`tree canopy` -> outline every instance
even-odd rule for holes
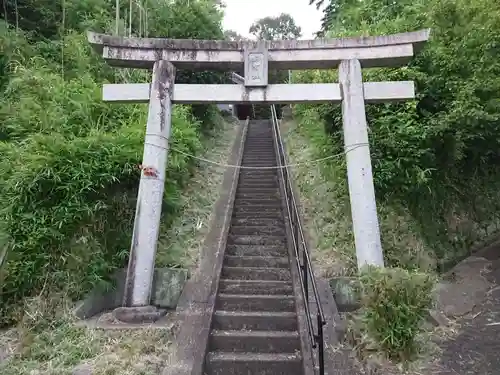
[[[272,40],[298,39],[301,35],[301,28],[297,26],[294,19],[288,14],[284,13],[276,17],[265,17],[254,22],[248,31],[258,39]]]
[[[377,197],[380,202],[398,202],[411,209],[422,228],[422,233],[441,258],[453,258],[464,252],[478,235],[478,228],[487,227],[500,213],[496,198],[500,140],[500,49],[500,10],[495,0],[403,0],[399,1],[375,0],[331,0],[325,10],[325,15],[329,20],[323,31],[327,37],[382,35],[431,28],[431,39],[407,67],[396,69],[372,69],[364,71],[364,79],[377,81],[396,80],[415,80],[417,95],[416,101],[399,104],[371,105],[366,108],[370,129],[370,141]],[[342,151],[341,111],[337,105],[327,104],[313,107],[322,120],[329,138],[328,154]],[[301,72],[296,79],[308,82],[331,82],[337,80],[336,71]],[[458,216],[461,223],[460,235],[449,227],[450,218]]]
[[[244,40],[245,38],[233,30],[225,30],[224,33],[224,39],[226,40],[233,41],[237,41]]]

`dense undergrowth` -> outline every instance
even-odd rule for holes
[[[499,197],[500,85],[500,9],[495,0],[425,0],[388,2],[384,0],[332,1],[326,12],[324,33],[330,37],[392,34],[431,27],[431,40],[407,67],[396,69],[373,69],[364,71],[364,79],[368,81],[412,80],[416,82],[417,100],[404,103],[367,105],[367,115],[375,186],[383,246],[387,269],[362,271],[360,279],[362,308],[355,319],[356,345],[364,348],[364,355],[379,351],[392,360],[407,362],[415,359],[423,348],[418,345],[418,338],[429,309],[433,307],[432,292],[436,272],[445,271],[469,254],[474,246],[498,235],[500,214]],[[347,182],[345,158],[338,157],[323,162],[314,167],[300,166],[295,169],[318,272],[325,277],[357,276]],[[343,143],[341,109],[337,104],[293,106],[296,126],[288,131],[287,142],[292,164],[343,153]],[[338,81],[337,71],[309,71],[294,73],[293,82],[318,83]]]
[[[17,14],[9,1],[0,26],[0,155],[0,235],[3,249],[8,250],[1,269],[0,290],[0,325],[18,320],[23,316],[20,301],[26,297],[63,290],[68,297],[76,298],[98,283],[103,282],[113,269],[125,265],[129,247],[142,152],[147,110],[147,105],[112,105],[102,102],[101,87],[104,82],[144,82],[150,79],[148,72],[110,68],[92,51],[85,38],[86,29],[109,33],[114,31],[114,2],[102,0],[66,0],[64,9],[41,0],[17,1]],[[180,208],[180,195],[194,168],[194,160],[175,150],[195,155],[200,150],[202,138],[210,135],[217,120],[217,111],[211,107],[176,106],[172,120],[173,125],[163,207],[162,227],[167,230]],[[142,3],[151,10],[147,27],[141,22],[139,13],[133,13],[132,35],[140,35],[214,39],[222,38],[221,13],[211,0],[187,1],[164,1],[150,0]],[[220,79],[219,75],[180,71],[177,82],[212,82]],[[124,4],[120,24],[123,34],[125,9],[129,6]]]
[[[468,253],[472,245],[496,232],[499,227],[498,173],[500,130],[500,11],[493,0],[477,0],[403,1],[390,5],[381,0],[371,0],[360,3],[342,2],[341,10],[333,14],[328,35],[332,37],[344,36],[392,34],[431,27],[431,38],[424,50],[406,67],[398,69],[374,69],[365,71],[364,79],[368,81],[401,80],[412,80],[416,82],[417,100],[399,104],[368,105],[367,110],[370,144],[377,200],[381,214],[383,243],[388,265],[419,269],[419,260],[407,254],[413,252],[386,221],[384,216],[391,216],[392,226],[405,225],[400,221],[409,221],[410,231],[417,235],[436,262],[436,269],[452,264]],[[315,158],[343,152],[341,112],[338,105],[325,104],[314,106],[301,105],[293,107],[300,124],[299,130],[314,146]],[[344,215],[350,215],[347,196],[345,161],[340,157],[321,166],[325,179],[333,183],[339,209]],[[337,80],[336,71],[311,71],[295,74],[294,82],[332,82]]]

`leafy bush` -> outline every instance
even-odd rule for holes
[[[396,4],[387,5],[383,0],[370,0],[359,2],[339,2],[341,9],[330,8],[328,36],[377,35],[411,31],[426,27],[431,27],[431,40],[407,67],[396,69],[369,69],[364,71],[364,79],[368,81],[412,80],[416,82],[417,100],[398,104],[367,105],[367,116],[376,194],[379,207],[397,206],[410,213],[423,240],[434,252],[440,266],[444,267],[467,256],[472,245],[500,230],[500,214],[498,176],[498,159],[500,112],[500,63],[497,58],[500,41],[500,13],[492,0],[438,0],[400,1]],[[322,131],[329,139],[324,146],[324,156],[343,152],[341,110],[338,105],[324,104],[315,106],[301,105],[295,107],[295,112],[302,121],[319,121]],[[310,71],[295,73],[294,82],[337,82],[337,71]],[[413,264],[390,263],[412,268]],[[390,238],[392,233],[383,233],[383,237]],[[345,178],[343,174],[335,178]]]
[[[419,350],[416,344],[416,337],[421,330],[422,323],[433,303],[433,296],[434,278],[425,273],[410,272],[400,268],[368,268],[363,271],[360,278],[362,291],[362,321],[367,334],[374,340],[390,359],[405,360],[412,360]]]
[[[1,313],[14,301],[26,294],[42,290],[44,284],[65,289],[73,297],[77,297],[79,292],[87,290],[115,267],[124,265],[129,248],[135,195],[139,179],[139,171],[137,167],[143,149],[143,121],[113,132],[96,132],[85,137],[69,139],[59,134],[31,136],[20,145],[9,143],[3,144],[0,174],[4,176],[2,196],[2,212],[6,228],[12,239],[6,277],[3,284]],[[168,216],[176,212],[178,194],[190,175],[190,160],[184,155],[171,152],[167,171],[163,214]],[[195,154],[199,146],[197,123],[190,121],[188,108],[177,107],[173,121],[173,146]],[[87,248],[79,245],[77,253],[72,241],[88,243],[91,239],[97,243]],[[125,202],[115,202],[116,197],[128,191],[129,200]],[[73,237],[83,230],[86,234],[81,233],[77,240]]]
[[[0,326],[23,318],[16,314],[26,297],[64,291],[67,296],[77,298],[97,284],[105,281],[113,270],[126,264],[130,243],[140,173],[137,167],[141,161],[148,105],[118,105],[101,102],[101,84],[108,82],[142,82],[150,80],[149,72],[122,70],[107,66],[88,44],[84,32],[89,27],[95,31],[106,32],[112,29],[114,18],[113,3],[103,0],[66,0],[65,5],[66,28],[48,29],[44,23],[32,22],[39,16],[45,0],[20,1],[22,30],[16,30],[0,21],[0,154],[0,256],[6,246],[8,253],[0,272]],[[167,229],[178,212],[180,193],[194,170],[194,159],[173,150],[195,155],[201,148],[200,138],[210,133],[215,120],[213,107],[194,108],[187,106],[175,106],[172,118],[171,150],[169,154],[163,205],[162,226]],[[172,1],[148,0],[145,4],[152,9],[148,34],[156,36],[214,38],[222,36],[220,11],[212,0],[189,1],[179,0]],[[216,74],[190,72],[188,76],[190,82],[218,79]],[[51,13],[47,20],[62,18],[60,7],[45,7],[42,12]],[[134,14],[132,32],[137,35],[139,14]]]

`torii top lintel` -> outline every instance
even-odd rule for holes
[[[405,65],[429,38],[430,28],[418,31],[382,36],[328,39],[264,41],[244,41],[236,42],[217,40],[198,40],[151,38],[127,38],[89,32],[88,40],[110,65],[114,66],[136,68],[151,68],[156,60],[168,60],[180,68],[207,70],[237,70],[243,68],[245,57],[245,50],[260,49],[267,50],[269,68],[282,70],[323,69],[337,68],[341,60],[358,59],[364,68],[375,67],[396,67]]]

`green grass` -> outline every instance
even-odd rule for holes
[[[323,131],[322,126],[314,125],[314,121],[300,125],[292,121],[283,123],[287,151],[290,164],[305,163],[293,167],[294,179],[300,193],[300,201],[315,267],[317,274],[326,278],[357,275],[357,267],[347,182],[345,158],[343,156],[313,164],[307,164],[307,162],[323,157],[319,151],[322,147],[316,133]],[[434,267],[435,261],[430,250],[418,234],[415,223],[407,211],[399,207],[378,205],[378,209],[382,240],[385,257],[391,265],[429,270]]]
[[[199,161],[196,171],[181,196],[182,208],[180,215],[176,218],[170,228],[160,234],[158,251],[156,263],[158,267],[166,265],[177,265],[191,270],[197,266],[204,239],[209,229],[214,206],[219,196],[224,174],[226,168],[215,164]],[[201,158],[210,160],[223,165],[227,163],[236,135],[238,127],[237,123],[231,120],[221,121],[221,126],[212,137],[207,138],[203,145],[203,149],[200,153]]]
[[[0,336],[0,350],[6,358],[0,365],[0,374],[5,375],[64,375],[68,374],[117,375],[142,375],[159,374],[170,358],[172,337],[171,331],[166,329],[118,330],[110,330],[92,329],[78,326],[70,311],[71,304],[66,303],[64,298],[54,297],[48,300],[36,298],[24,302],[28,313],[18,327],[3,332]],[[81,372],[75,372],[78,368]]]
[[[379,359],[389,357],[398,362],[406,363],[417,358],[421,348],[420,329],[424,314],[431,304],[432,296],[428,293],[419,293],[423,288],[418,287],[418,282],[434,269],[435,262],[431,252],[417,232],[415,224],[408,212],[396,207],[379,204],[378,209],[384,254],[387,264],[425,272],[415,273],[400,269],[387,268],[387,273],[382,272],[379,279],[365,277],[365,288],[360,295],[362,299],[362,309],[349,318],[349,340],[360,360],[366,364],[367,359],[377,357],[377,363],[385,363]],[[321,135],[322,127],[312,122],[305,122],[299,127],[296,122],[290,121],[282,124],[290,164],[305,163],[293,166],[293,177],[300,194],[300,202],[310,250],[316,275],[329,279],[345,277],[355,280],[358,276],[347,183],[346,168],[344,156],[312,164],[306,163],[325,156],[321,154],[324,139]],[[385,293],[368,293],[375,284]],[[392,311],[392,319],[384,319],[383,311]],[[385,364],[384,371],[394,364]],[[395,279],[405,280],[406,285],[402,284]],[[417,310],[413,301],[419,301]],[[376,299],[384,295],[384,300]]]

